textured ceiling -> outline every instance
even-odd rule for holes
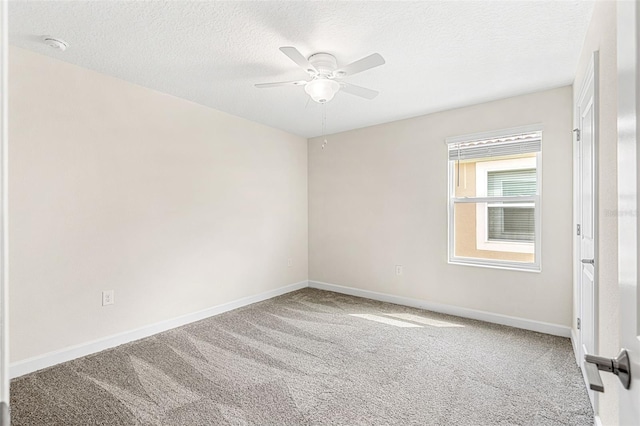
[[[376,52],[385,57],[386,65],[350,77],[345,81],[381,91],[380,96],[370,101],[339,92],[326,106],[327,134],[565,85],[572,82],[593,7],[593,1],[511,1],[336,2],[332,1],[262,2],[110,1],[14,1],[9,4],[10,40],[12,44],[300,135],[309,137],[321,134],[322,105],[311,102],[301,86],[255,89],[253,83],[304,79],[308,76],[279,50],[279,46],[296,46],[304,56],[321,51],[334,54],[340,66]],[[42,35],[60,37],[71,45],[66,52],[56,51],[39,41]]]

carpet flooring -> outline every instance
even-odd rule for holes
[[[11,384],[12,425],[433,425],[593,425],[593,413],[568,339],[312,289],[305,289],[17,378]]]

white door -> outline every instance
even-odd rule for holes
[[[618,50],[617,54],[618,66],[618,188],[619,230],[618,234],[620,307],[620,345],[627,350],[630,359],[631,383],[629,389],[620,388],[619,393],[619,421],[621,425],[640,425],[640,317],[639,313],[640,299],[638,283],[640,263],[637,256],[640,237],[639,211],[638,182],[640,162],[638,156],[638,126],[640,122],[640,72],[638,59],[640,8],[636,2],[617,2],[618,11],[617,34]]]
[[[579,95],[575,109],[577,128],[576,134],[578,161],[578,211],[579,239],[576,262],[578,266],[579,308],[579,328],[580,367],[585,354],[596,354],[597,343],[596,320],[597,286],[595,257],[597,240],[596,199],[596,158],[597,128],[596,130],[598,52],[594,52],[593,56],[586,73],[584,83]],[[595,412],[597,413],[597,395],[587,386],[590,399]],[[585,384],[588,382],[585,375]],[[586,373],[582,367],[583,375]]]
[[[6,189],[7,179],[7,148],[8,124],[7,120],[8,104],[7,100],[8,48],[8,1],[0,1],[0,8],[0,426],[9,426],[9,413],[8,406],[9,402],[8,345],[8,302],[7,237],[7,193]]]

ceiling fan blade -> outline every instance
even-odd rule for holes
[[[371,100],[375,98],[379,93],[378,91],[351,84],[347,83],[341,83],[341,90],[347,93],[364,98]]]
[[[378,53],[373,54],[368,56],[345,66],[340,69],[336,70],[333,74],[334,76],[339,78],[348,76],[371,69],[372,68],[385,64],[384,58]]]
[[[277,82],[269,83],[265,83],[255,84],[256,89],[257,88],[266,88],[284,86],[302,86],[306,84],[308,82],[303,80],[302,80],[297,81]]]
[[[280,50],[293,61],[301,67],[307,72],[311,75],[316,75],[318,72],[316,68],[294,47],[288,46],[280,47]]]

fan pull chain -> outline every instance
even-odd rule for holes
[[[323,142],[321,148],[324,149],[327,144],[326,133],[326,103],[322,103],[322,132]]]

